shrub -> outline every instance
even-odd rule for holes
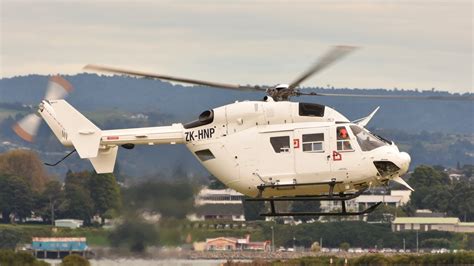
[[[90,266],[90,265],[89,261],[85,258],[79,255],[75,254],[71,254],[63,258],[61,265],[64,266]]]
[[[44,266],[49,265],[48,263],[41,261],[37,260],[34,256],[28,253],[22,252],[15,252],[11,250],[0,250],[0,265],[5,265],[20,266],[24,265],[39,266]]]

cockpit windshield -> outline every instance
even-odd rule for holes
[[[355,125],[351,125],[350,127],[356,137],[358,143],[362,150],[363,151],[370,151],[379,147],[387,145],[389,143],[382,140],[365,129],[359,126]]]

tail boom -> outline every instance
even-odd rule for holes
[[[173,124],[170,126],[150,127],[144,128],[136,128],[126,129],[110,130],[102,131],[101,145],[105,145],[142,144],[148,145],[169,144],[180,144],[184,143],[184,127],[179,123],[177,124]]]
[[[167,126],[125,129],[109,130],[101,130],[89,120],[64,100],[44,100],[40,105],[38,112],[50,127],[55,135],[64,146],[73,146],[82,159],[89,159],[97,173],[109,173],[113,171],[119,145],[130,144],[145,144],[149,145],[162,144],[179,144],[185,142],[184,133],[184,128],[182,124],[175,124]]]

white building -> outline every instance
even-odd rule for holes
[[[392,231],[430,231],[435,230],[440,231],[459,232],[463,232],[474,233],[474,223],[466,223],[460,222],[459,218],[455,217],[397,217],[392,224]]]
[[[408,190],[391,190],[391,191],[390,195],[392,196],[401,197],[400,204],[401,206],[405,205],[409,202],[411,194],[412,191]]]
[[[60,220],[55,220],[55,226],[58,227],[62,227],[71,228],[73,229],[81,227],[83,225],[83,221],[82,220],[72,219],[58,219]]]
[[[411,190],[392,190],[390,195],[381,194],[375,195],[366,195],[364,194],[354,199],[346,201],[346,207],[347,211],[357,212],[367,208],[381,201],[383,204],[395,207],[399,207],[405,205],[409,200],[411,194]],[[341,210],[341,205],[340,201],[321,201],[321,210],[326,212],[330,212],[338,210]]]
[[[357,203],[357,207],[358,205],[360,210],[367,208],[379,202],[382,202],[382,204],[394,207],[398,207],[402,205],[402,196],[382,195],[362,195],[353,200]]]
[[[196,212],[187,215],[187,218],[192,221],[216,220],[237,221],[245,221],[243,206],[242,202],[244,195],[232,189],[224,189],[216,190],[204,188],[196,196],[195,200]]]
[[[243,201],[244,195],[243,194],[231,189],[223,189],[215,190],[206,188],[202,188],[198,194],[195,199],[195,206],[199,206],[207,204],[242,204],[242,199]]]

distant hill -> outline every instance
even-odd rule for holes
[[[178,122],[187,122],[193,120],[204,110],[223,105],[239,100],[259,100],[263,98],[264,93],[230,91],[204,87],[175,85],[159,81],[118,76],[101,76],[94,74],[80,74],[66,77],[75,87],[75,91],[68,98],[69,102],[104,129],[127,127],[162,125]],[[474,125],[473,121],[474,109],[474,102],[434,101],[382,99],[368,99],[341,97],[315,97],[307,96],[291,99],[295,101],[320,103],[333,107],[352,120],[365,116],[378,106],[382,107],[368,126],[384,136],[388,136],[412,154],[414,163],[443,164],[447,166],[455,166],[457,162],[474,164]],[[27,147],[39,151],[43,160],[50,162],[60,159],[64,154],[64,148],[54,139],[46,125],[41,128],[38,142],[29,144],[14,136],[10,128],[15,119],[30,111],[21,104],[37,105],[42,98],[48,81],[48,76],[31,75],[19,77],[0,79],[0,152],[17,147]],[[207,176],[207,172],[184,147],[177,146],[138,147],[131,151],[120,149],[118,157],[119,167],[123,175],[144,176],[159,175],[165,178],[173,178],[177,176]],[[327,93],[421,95],[446,95],[446,92],[424,92],[377,89],[378,90],[308,88],[308,91]],[[77,156],[68,159],[56,168],[49,168],[53,172],[61,175],[68,170],[91,169],[89,162],[79,160]]]
[[[173,85],[167,82],[118,76],[101,76],[94,74],[79,74],[71,76],[65,76],[74,86],[76,90],[69,96],[68,101],[81,111],[86,112],[102,110],[120,110],[139,113],[152,111],[161,113],[172,122],[191,121],[203,110],[227,104],[237,100],[261,100],[263,93],[222,90],[206,87]],[[474,102],[402,100],[388,99],[368,99],[337,97],[321,97],[307,96],[292,99],[296,101],[315,102],[332,106],[351,119],[356,119],[364,116],[380,105],[381,109],[369,126],[377,128],[399,129],[409,132],[420,132],[424,130],[436,132],[455,133],[474,133],[474,124],[471,117],[474,113]],[[43,98],[48,76],[30,75],[18,77],[0,79],[0,103],[9,103],[16,102],[35,105]],[[392,91],[381,89],[374,90],[352,89],[331,89],[313,88],[316,92],[331,93],[365,93],[386,95],[390,94],[405,95],[446,95],[446,92],[438,92]]]

